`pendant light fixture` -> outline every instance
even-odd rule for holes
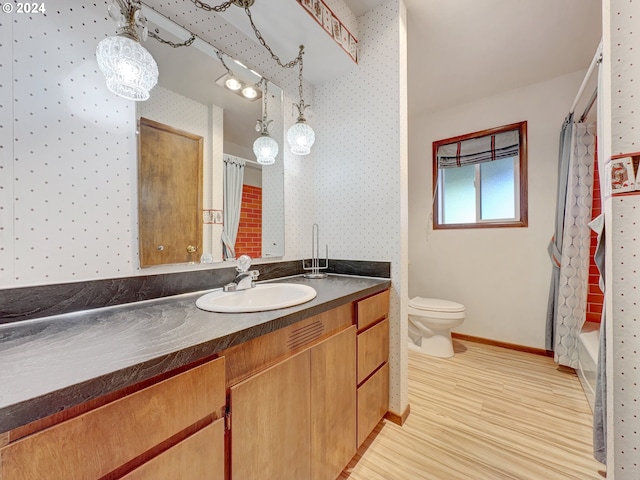
[[[292,153],[296,155],[306,155],[310,153],[310,149],[315,141],[315,134],[313,130],[306,122],[304,115],[304,110],[310,106],[304,103],[303,94],[303,61],[302,56],[304,52],[304,45],[299,46],[299,55],[293,60],[287,63],[283,63],[270,47],[254,23],[250,9],[255,0],[238,0],[226,1],[217,6],[208,5],[201,0],[191,0],[195,6],[206,11],[222,12],[229,8],[231,4],[244,8],[246,14],[256,37],[260,43],[270,54],[272,58],[281,68],[291,68],[298,64],[299,68],[299,92],[300,100],[299,104],[294,104],[298,110],[298,117],[296,123],[289,128],[287,132],[287,139],[290,145]]]
[[[117,95],[130,100],[143,101],[149,98],[151,89],[156,85],[158,78],[158,70],[156,62],[151,55],[140,43],[137,28],[142,28],[142,39],[146,41],[148,33],[145,18],[141,12],[141,3],[137,0],[111,0],[108,9],[109,16],[119,25],[115,36],[108,37],[100,41],[97,47],[96,54],[98,65],[105,77],[107,88]]]
[[[315,134],[312,128],[306,122],[304,115],[304,110],[310,106],[304,103],[303,94],[303,62],[302,57],[304,46],[300,46],[300,52],[298,57],[299,73],[299,88],[300,104],[294,104],[298,111],[299,115],[295,124],[290,127],[287,132],[287,137],[292,153],[296,155],[306,155],[310,153],[310,149],[315,141]]]
[[[267,108],[268,86],[267,87],[268,82],[263,78],[261,81],[262,86],[263,104],[263,113],[262,120],[257,120],[256,130],[261,133],[260,137],[256,139],[253,145],[253,151],[256,156],[257,162],[263,165],[270,165],[275,163],[275,158],[279,151],[278,143],[269,135],[268,128],[269,124],[273,122],[272,120],[268,120]]]

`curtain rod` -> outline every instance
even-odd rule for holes
[[[591,76],[594,71],[596,66],[602,59],[602,39],[599,45],[594,56],[576,96],[569,113],[574,113],[576,107],[582,95]]]
[[[593,92],[591,97],[582,115],[579,120],[579,122],[584,122],[587,117],[597,98],[598,92],[597,86]]]

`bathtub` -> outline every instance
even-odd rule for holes
[[[592,411],[594,407],[596,383],[596,374],[598,357],[600,329],[600,324],[586,321],[579,336],[578,347],[578,367],[576,371],[578,375],[584,391]]]

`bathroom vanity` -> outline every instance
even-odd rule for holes
[[[319,295],[310,302],[281,310],[243,314],[217,314],[196,309],[195,300],[202,292],[107,309],[38,320],[1,328],[3,338],[0,407],[0,476],[1,480],[45,478],[52,479],[246,479],[336,479],[388,409],[388,337],[389,279],[331,275],[325,280],[286,279],[314,286]]]

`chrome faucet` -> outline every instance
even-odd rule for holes
[[[259,270],[248,270],[251,264],[251,258],[247,255],[243,255],[238,258],[236,270],[238,273],[233,281],[223,287],[223,291],[228,292],[239,291],[249,289],[255,287],[255,282],[259,275]]]

